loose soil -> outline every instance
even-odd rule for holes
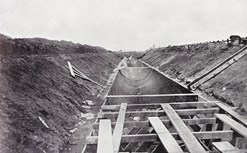
[[[151,65],[156,67],[163,72],[173,78],[177,78],[187,84],[202,74],[206,72],[243,47],[244,46],[230,46],[221,40],[217,42],[205,43],[191,45],[175,46],[152,49],[148,50],[141,56],[141,60],[145,61]],[[200,90],[214,97],[219,100],[229,104],[238,108],[237,110],[244,115],[246,115],[247,109],[247,76],[246,74],[247,70],[246,66],[247,62],[247,56],[245,56],[237,62],[232,65],[221,73],[215,77],[204,83],[199,87]]]
[[[0,130],[0,153],[57,153],[64,149],[69,143],[76,143],[71,141],[73,133],[78,132],[75,128],[79,129],[82,128],[84,132],[79,134],[79,139],[84,138],[88,135],[91,130],[91,124],[96,116],[98,110],[104,99],[100,92],[102,89],[86,80],[75,78],[71,76],[67,67],[67,60],[71,62],[74,66],[90,78],[102,84],[105,84],[111,72],[121,60],[113,53],[100,47],[94,47],[86,45],[76,44],[65,41],[53,41],[39,38],[29,39],[13,39],[0,34],[0,113],[0,119],[1,123]],[[92,100],[96,106],[85,107],[84,100]],[[88,119],[81,117],[87,113],[93,113],[93,119]],[[83,147],[83,142],[78,142]]]

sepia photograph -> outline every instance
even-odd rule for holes
[[[247,153],[247,0],[114,0],[0,0],[0,153]]]

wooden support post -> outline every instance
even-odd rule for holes
[[[104,119],[100,120],[99,134],[98,138],[97,153],[113,153],[113,143],[111,127],[111,121],[109,120],[102,120]]]
[[[161,142],[168,153],[183,153],[183,151],[178,144],[174,138],[170,133],[168,130],[163,124],[158,117],[150,117],[148,118],[151,124],[154,128],[154,129],[156,132]]]
[[[125,116],[127,105],[127,103],[122,103],[120,109],[117,120],[114,130],[113,135],[113,145],[114,153],[118,153],[120,147],[122,134],[123,126],[124,126]]]
[[[171,121],[173,125],[177,131],[179,135],[185,144],[190,153],[207,153],[198,141],[191,132],[186,125],[175,111],[169,104],[163,104],[161,105],[164,110]]]

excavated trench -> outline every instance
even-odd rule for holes
[[[102,104],[103,100],[95,100],[95,109],[84,108],[84,100],[88,100],[96,98],[90,93],[98,88],[87,81],[70,77],[68,73],[68,69],[64,66],[65,61],[73,59],[73,63],[81,69],[87,75],[91,78],[104,84],[108,77],[108,75],[120,60],[113,53],[98,47],[93,47],[85,45],[75,44],[63,41],[59,42],[42,39],[12,39],[0,35],[1,59],[1,85],[2,91],[1,102],[1,114],[0,118],[3,125],[0,130],[2,142],[0,152],[59,152],[66,141],[73,145],[77,143],[82,147],[95,119],[87,120],[81,117],[82,113],[94,113],[98,112],[98,106]],[[122,103],[135,104],[151,104],[159,115],[163,113],[160,107],[153,103],[192,102],[198,101],[200,97],[178,83],[141,61],[134,59],[124,59],[119,66],[106,98],[104,105],[108,105],[114,107]],[[182,48],[167,48],[167,51],[153,52],[151,51],[141,59],[153,66],[160,65],[160,70],[169,75],[173,72],[177,74],[181,69],[183,74],[194,74],[204,66],[208,66],[217,64],[218,59],[222,58],[240,48],[230,48],[218,43],[219,44],[206,44],[198,50],[196,44],[191,52],[184,51],[176,52]],[[234,98],[240,101],[246,101],[240,97],[246,97],[243,92],[245,88],[244,79],[245,58],[226,72],[228,74],[222,74],[211,84],[210,88],[218,88],[218,91],[231,96],[230,98],[234,97],[231,93],[237,93]],[[75,142],[69,141],[74,139],[69,139],[78,120],[82,120],[83,125],[78,125],[78,127],[83,127],[84,132],[79,136],[75,137]],[[142,114],[146,113],[151,115],[151,109],[144,106],[138,113]],[[116,122],[116,118],[119,112],[116,110],[109,110],[113,115],[113,121]],[[43,125],[39,118],[42,118],[49,126],[49,128]],[[98,136],[97,129],[94,129],[91,136]],[[127,120],[132,122],[135,116],[128,116]],[[129,109],[131,114],[136,106],[132,105]],[[167,60],[174,51],[174,55],[171,60]],[[125,127],[123,134],[128,134]],[[87,132],[83,126],[87,125]],[[210,50],[216,50],[219,52],[213,52]],[[103,113],[109,113],[105,109]],[[99,124],[97,119],[95,125]],[[150,128],[147,125],[144,129]],[[197,61],[202,61],[199,65]],[[228,78],[233,76],[233,80]],[[84,139],[82,144],[80,139]],[[200,55],[194,56],[195,53]],[[220,50],[216,48],[220,46]],[[213,59],[214,63],[210,63]],[[226,80],[231,82],[223,82]],[[213,58],[217,55],[218,58]]]
[[[114,73],[116,74],[108,93],[106,96],[106,100],[102,107],[107,106],[121,105],[122,103],[133,104],[148,104],[162,103],[181,102],[198,101],[199,96],[195,94],[181,85],[167,77],[153,68],[141,61],[136,59],[129,60],[123,59],[120,63],[118,68],[115,68],[119,71]],[[86,144],[83,153],[88,153],[97,152],[97,145]],[[125,121],[133,121],[137,117],[139,121],[144,121],[148,118],[141,116],[131,116],[125,117]],[[128,128],[122,129],[125,134],[130,133],[138,129],[133,128],[130,132]],[[149,127],[142,127],[139,132],[142,131],[141,133],[148,133]],[[98,136],[98,129],[94,128],[90,136]],[[100,117],[101,110],[95,124],[99,124],[98,123],[102,116]],[[111,120],[116,122],[116,116],[111,119]],[[168,130],[174,131],[174,127]],[[127,146],[123,144],[122,148]],[[152,109],[149,109],[150,111],[154,108],[150,108]],[[131,149],[127,151],[132,151]],[[114,111],[111,113],[115,113]],[[146,108],[143,109],[146,110]]]
[[[180,94],[184,93],[188,94],[193,93],[187,89],[170,79],[163,75],[159,72],[140,61],[133,58],[127,65],[127,67],[121,68],[118,72],[107,97],[109,97],[106,104],[110,104],[129,103],[127,104],[136,103],[153,103],[168,102],[166,103],[177,101],[194,101],[198,98],[194,96],[173,96],[173,94]],[[171,94],[171,96],[165,96],[167,97],[161,96],[164,94]]]
[[[210,151],[221,152],[220,145],[226,144],[235,150],[242,149],[246,151],[246,145],[245,141],[246,135],[246,126],[247,121],[237,114],[231,109],[217,101],[210,101],[197,94],[192,92],[175,81],[166,76],[154,68],[141,61],[131,58],[125,57],[115,70],[115,79],[111,82],[111,86],[107,95],[105,103],[102,106],[97,119],[93,125],[93,131],[86,139],[86,145],[82,153],[127,152],[145,152],[149,153],[170,152],[206,152]],[[227,129],[223,126],[230,125]],[[239,135],[233,135],[234,132]]]

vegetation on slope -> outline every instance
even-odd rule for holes
[[[0,152],[5,153],[58,153],[69,140],[71,133],[77,123],[82,119],[81,114],[87,113],[87,110],[81,106],[84,100],[96,99],[91,93],[100,89],[90,82],[80,79],[75,79],[70,76],[66,61],[69,60],[75,66],[89,77],[103,84],[107,81],[109,74],[120,60],[111,52],[99,47],[92,47],[87,45],[75,44],[71,42],[63,41],[52,41],[40,38],[30,39],[14,39],[1,35],[0,38],[0,92],[0,119],[1,123],[0,132]],[[46,123],[44,124],[40,119],[40,118]]]
[[[184,83],[188,83],[215,66],[222,61],[237,51],[242,47],[240,46],[230,46],[226,43],[222,41],[218,41],[220,42],[205,43],[190,45],[176,46],[166,47],[148,50],[142,57],[141,59],[150,64],[158,68],[162,71],[174,78],[181,79]],[[239,111],[247,112],[247,104],[246,100],[247,94],[247,88],[246,63],[247,57],[245,56],[237,62],[215,77],[201,85],[201,86],[198,88],[222,101],[237,107],[239,108]]]

